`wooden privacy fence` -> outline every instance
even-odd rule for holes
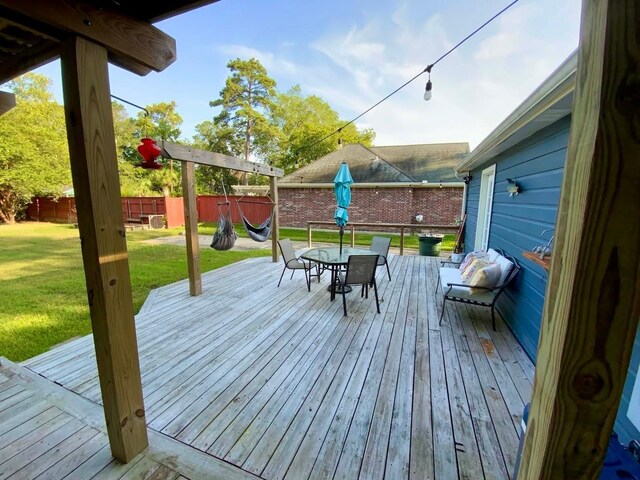
[[[26,213],[27,220],[38,221],[45,221],[63,223],[77,223],[75,203],[75,199],[71,197],[62,197],[55,200],[44,197],[35,197],[27,208]]]
[[[260,202],[258,203],[241,203],[242,210],[248,220],[253,224],[260,224],[271,215],[272,208],[270,198],[263,196],[252,196],[242,199],[248,202]],[[218,219],[218,203],[225,201],[225,197],[221,195],[216,196],[206,195],[202,195],[197,197],[196,201],[199,221],[204,222],[216,222]],[[230,202],[232,222],[237,224],[243,222],[235,201],[242,197],[229,195],[228,198]],[[226,213],[226,207],[223,208]]]
[[[164,215],[167,228],[179,227],[185,224],[182,197],[121,197],[122,214],[125,223],[145,223],[150,215]],[[35,197],[26,210],[27,219],[33,221],[46,221],[64,223],[77,223],[75,197],[64,197],[56,199],[44,197]],[[268,197],[258,196],[254,197],[245,197],[245,200],[258,203],[241,204],[242,210],[249,221],[254,224],[259,224],[270,216],[272,208]],[[197,197],[198,222],[218,222],[218,203],[226,201],[224,196],[201,195]],[[231,211],[231,218],[234,223],[241,223],[242,219],[236,203],[240,196],[229,196]]]

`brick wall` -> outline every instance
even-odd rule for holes
[[[353,188],[349,215],[350,221],[366,223],[414,223],[415,214],[423,214],[423,224],[452,224],[460,218],[463,188],[459,187],[427,188],[404,188]],[[335,197],[332,188],[279,188],[279,199],[280,225],[290,227],[306,227],[306,221],[332,221],[335,208]]]

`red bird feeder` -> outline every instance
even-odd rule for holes
[[[154,161],[161,155],[162,150],[158,145],[157,147],[156,141],[150,138],[141,138],[142,145],[137,146],[138,151],[145,161],[137,165],[137,166],[148,169],[160,169],[164,166]]]

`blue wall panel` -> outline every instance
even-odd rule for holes
[[[480,182],[483,169],[496,163],[496,171],[489,245],[493,248],[501,249],[518,260],[522,267],[522,271],[503,295],[498,304],[499,311],[529,356],[535,361],[547,279],[547,274],[542,268],[522,257],[522,252],[546,241],[541,236],[542,230],[554,228],[556,219],[567,147],[570,122],[569,116],[542,130],[523,142],[504,152],[472,172],[472,180],[469,186],[467,205],[467,227],[465,235],[465,250],[470,251],[474,249],[480,191]],[[507,191],[507,178],[515,179],[522,191],[517,195],[510,197]]]
[[[496,172],[489,246],[502,250],[519,260],[522,270],[498,302],[498,310],[528,355],[535,363],[548,274],[540,267],[522,257],[522,252],[546,241],[553,232],[541,237],[542,230],[554,228],[559,204],[564,165],[566,158],[570,120],[568,116],[499,155],[473,171],[467,198],[467,226],[465,232],[465,251],[474,251],[482,170],[496,163]],[[626,416],[640,363],[640,333],[636,333],[633,353],[615,426],[621,442],[627,444],[633,438],[640,439],[640,433]],[[514,179],[521,186],[521,193],[510,198],[506,190],[508,178]]]
[[[620,442],[626,445],[633,439],[640,440],[640,433],[637,429],[626,416],[629,406],[633,388],[637,378],[637,373],[640,366],[640,331],[637,331],[636,334],[632,356],[630,364],[616,421],[614,428],[618,434]]]

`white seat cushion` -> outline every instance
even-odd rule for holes
[[[490,292],[486,292],[472,293],[470,287],[464,287],[454,286],[448,294],[450,296],[486,303],[491,304],[495,294]],[[446,294],[449,290],[448,283],[458,284],[463,283],[461,279],[461,272],[456,268],[441,267],[440,270],[440,281],[442,290]]]

